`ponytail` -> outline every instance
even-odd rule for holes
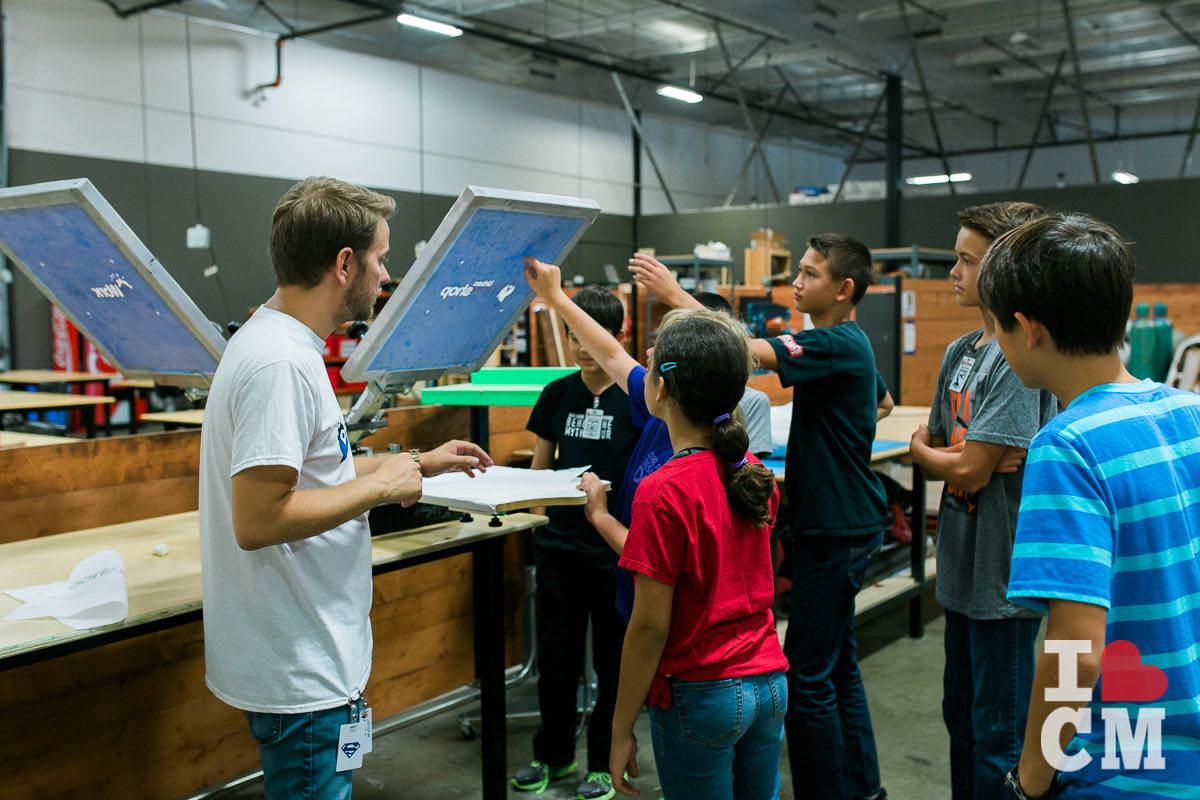
[[[723,474],[728,502],[743,517],[760,527],[769,523],[771,519],[769,505],[774,489],[775,478],[772,472],[761,464],[751,464],[747,458],[749,439],[747,431],[741,422],[728,414],[717,416],[710,437],[710,446],[719,461],[724,463]]]

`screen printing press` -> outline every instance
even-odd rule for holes
[[[469,186],[455,203],[344,367],[346,378],[369,384],[346,419],[356,442],[381,424],[374,419],[388,398],[419,381],[479,370],[534,295],[523,278],[523,255],[560,263],[600,212],[594,201]],[[82,179],[0,190],[0,249],[97,347],[112,365],[127,377],[185,389],[198,398],[210,384],[225,345],[222,333],[200,310],[89,181]],[[25,674],[22,668],[190,623],[200,618],[197,513],[142,519],[144,508],[120,508],[128,523],[0,544],[1,582],[13,587],[48,578],[62,579],[86,549],[107,544],[128,551],[129,614],[123,622],[77,632],[50,619],[0,622],[0,674]],[[472,556],[474,672],[482,693],[483,798],[499,800],[507,793],[505,722],[505,585],[504,542],[506,535],[542,524],[544,517],[519,513],[476,522],[446,522],[378,537],[372,540],[375,574],[468,553]],[[486,510],[460,493],[428,498],[450,508],[461,506],[500,513],[547,502],[547,497],[517,504],[493,495]],[[149,556],[151,539],[167,545],[174,541],[166,558]],[[215,702],[202,688],[188,685],[202,704]],[[194,432],[152,435],[186,437],[199,450]],[[59,752],[79,762],[93,754]],[[563,497],[561,501],[582,503],[582,497]],[[31,768],[29,781],[44,778]],[[212,775],[230,767],[216,763]],[[143,764],[143,781],[152,772]],[[209,744],[197,752],[215,752]]]

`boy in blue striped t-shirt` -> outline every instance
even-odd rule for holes
[[[1132,302],[1133,264],[1127,245],[1113,229],[1082,214],[1054,215],[1025,224],[997,240],[988,253],[979,278],[981,301],[997,322],[999,343],[1009,364],[1026,385],[1050,390],[1066,408],[1034,438],[1028,455],[1008,592],[1010,600],[1048,612],[1046,643],[1037,665],[1021,759],[1006,780],[1011,798],[1119,798],[1123,800],[1200,797],[1200,561],[1200,397],[1131,377],[1117,356]]]

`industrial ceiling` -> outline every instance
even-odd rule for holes
[[[861,144],[861,158],[883,158],[885,140],[884,75],[897,73],[904,82],[904,156],[954,155],[1061,142],[1095,142],[1194,132],[1200,109],[1200,0],[1143,3],[1137,0],[573,0],[425,0],[401,3],[384,0],[99,0],[124,17],[160,8],[256,29],[288,39],[300,38],[545,92],[621,105],[622,91],[639,110],[747,130],[752,136],[806,141],[845,157]],[[451,39],[396,24],[401,12],[456,25],[465,35]],[[691,106],[654,93],[664,83],[695,90],[706,99]]]

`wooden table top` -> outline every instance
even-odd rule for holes
[[[930,407],[918,406],[896,406],[890,415],[877,423],[876,438],[887,440],[904,441],[907,449],[907,444],[918,427],[928,422],[930,411]]]
[[[163,412],[150,412],[139,416],[139,422],[157,422],[166,424],[200,426],[203,424],[204,414],[204,409],[192,409],[183,411]]]
[[[38,391],[0,390],[0,411],[35,411],[41,409],[57,409],[114,404],[115,398],[107,396],[54,393]]]
[[[102,373],[54,370],[48,369],[25,369],[0,372],[0,383],[12,383],[30,385],[65,383],[74,383],[107,382],[117,377],[115,373]]]
[[[86,440],[73,437],[6,431],[0,431],[0,449],[22,446],[43,446],[81,442]]]
[[[125,561],[130,612],[124,621],[96,629],[77,631],[53,618],[7,621],[2,619],[21,603],[5,594],[0,594],[0,659],[95,636],[200,609],[201,597],[198,512],[189,512],[0,545],[0,590],[65,580],[77,562],[101,549],[117,550]],[[546,517],[529,514],[513,514],[501,517],[501,527],[489,527],[487,517],[480,515],[471,523],[450,522],[372,538],[372,564],[376,567],[535,527],[546,522]],[[150,552],[161,542],[170,546],[170,553],[162,558]]]
[[[114,390],[125,389],[154,389],[157,385],[154,381],[146,379],[128,379],[122,378],[120,379],[115,379],[110,382],[110,388]]]
[[[918,427],[927,422],[930,408],[917,406],[896,406],[890,415],[877,423],[876,438],[870,462],[876,464],[905,457],[909,454],[911,437]],[[773,466],[777,482],[782,483],[784,479],[784,473],[777,460]],[[880,443],[895,443],[894,447],[880,447]]]

